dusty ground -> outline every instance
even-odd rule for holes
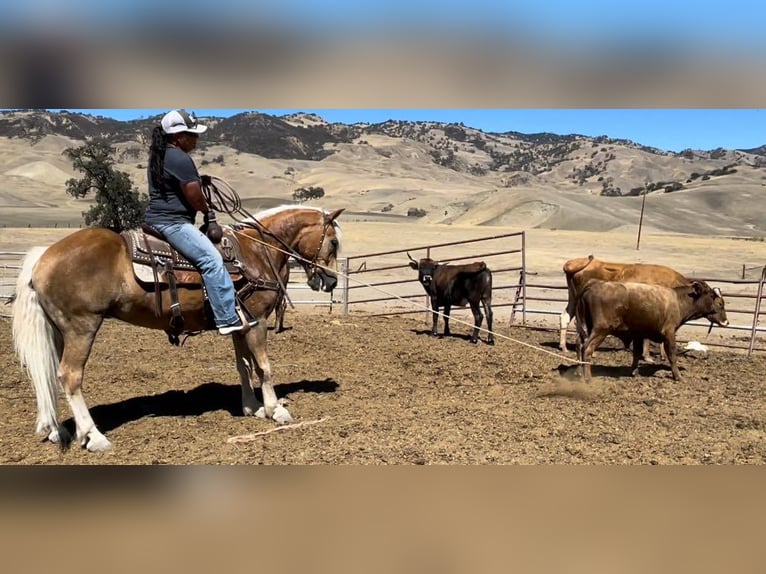
[[[716,350],[704,356],[681,356],[682,382],[673,382],[668,367],[647,365],[638,379],[629,376],[629,353],[607,349],[597,355],[594,381],[589,387],[564,373],[568,361],[555,354],[555,332],[501,326],[498,345],[469,345],[465,326],[453,325],[454,337],[435,339],[427,335],[424,317],[375,318],[288,311],[286,332],[269,334],[269,349],[279,396],[287,398],[296,423],[325,419],[317,424],[267,434],[247,443],[227,444],[226,438],[274,429],[274,423],[241,416],[238,380],[229,339],[210,334],[189,339],[183,349],[168,345],[163,334],[108,321],[98,336],[86,375],[86,397],[97,425],[115,445],[115,449],[99,456],[75,447],[64,453],[34,435],[35,407],[31,386],[12,353],[10,320],[0,318],[0,410],[0,464],[450,464],[762,464],[766,462],[766,357]],[[67,406],[63,418],[72,424]]]

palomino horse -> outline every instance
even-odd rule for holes
[[[167,330],[171,315],[168,291],[162,293],[162,315],[157,317],[154,293],[141,286],[135,278],[131,257],[121,235],[105,229],[87,228],[75,232],[46,248],[33,248],[26,254],[17,283],[13,317],[13,332],[15,348],[33,383],[38,406],[37,431],[53,442],[68,444],[71,438],[58,420],[57,407],[60,386],[65,392],[76,426],[75,440],[92,452],[108,450],[112,445],[95,425],[82,394],[83,372],[95,338],[104,318],[115,318],[140,327]],[[267,210],[254,216],[266,231],[236,225],[224,232],[237,243],[240,263],[247,272],[246,286],[250,293],[242,304],[260,322],[248,332],[232,334],[237,368],[241,383],[243,412],[285,423],[292,421],[290,414],[277,400],[266,350],[267,318],[276,305],[279,293],[274,270],[285,278],[289,255],[304,259],[311,289],[331,292],[337,283],[336,268],[341,235],[336,219],[344,209],[328,213],[315,208],[288,206]],[[178,296],[188,332],[210,329],[204,310],[204,296],[201,287],[178,285]],[[258,375],[264,405],[258,404],[253,387],[253,371]],[[252,276],[259,278],[260,285],[269,284],[271,288],[261,289],[251,281]]]

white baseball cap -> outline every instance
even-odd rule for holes
[[[190,113],[183,109],[173,110],[165,114],[162,119],[161,124],[163,131],[167,134],[171,134],[183,132],[189,132],[199,134],[203,133],[207,130],[207,126],[199,124],[193,112]]]

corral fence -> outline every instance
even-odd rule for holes
[[[353,256],[339,260],[339,285],[332,294],[314,292],[307,286],[302,268],[292,260],[288,293],[295,306],[325,307],[331,313],[339,306],[343,315],[359,310],[369,316],[400,315],[422,313],[426,320],[430,320],[429,301],[417,279],[417,272],[409,267],[408,253],[416,260],[427,257],[446,263],[485,261],[493,274],[493,310],[508,308],[508,326],[529,326],[533,316],[549,316],[547,329],[558,330],[560,314],[567,302],[567,289],[563,273],[545,276],[527,270],[526,234],[522,231],[455,242],[449,242]],[[760,275],[751,279],[689,276],[720,288],[727,303],[728,327],[715,326],[715,331],[722,330],[733,333],[724,340],[705,342],[709,345],[747,350],[748,355],[755,351],[766,351],[766,327],[761,320],[766,313],[766,267],[743,267],[743,274],[760,269]],[[0,252],[0,316],[10,317],[16,278],[25,252]],[[679,329],[679,342],[688,342],[710,325],[704,321],[693,321]],[[454,318],[473,323],[469,308],[454,308],[451,314]],[[503,313],[495,313],[494,330],[498,331],[503,323]]]
[[[560,314],[567,304],[567,286],[562,272],[546,276],[527,270],[526,240],[524,231],[456,242],[451,242],[352,256],[345,260],[345,275],[338,296],[345,316],[356,309],[372,316],[399,315],[421,313],[429,320],[428,299],[417,279],[417,273],[409,267],[408,253],[416,260],[427,257],[449,263],[468,262],[483,259],[493,272],[493,309],[509,308],[509,326],[528,326],[533,316],[549,316],[547,329],[558,331]],[[742,275],[755,269],[760,269],[760,276],[754,279],[686,276],[704,281],[720,289],[727,303],[728,327],[716,326],[714,332],[724,330],[731,335],[720,341],[706,340],[708,345],[757,351],[766,351],[762,335],[766,330],[760,323],[766,312],[766,267],[743,267]],[[708,329],[710,323],[700,320],[685,324],[679,331],[679,342],[690,342]],[[456,308],[450,314],[464,321],[472,322],[469,308]],[[499,313],[495,313],[494,329],[498,330],[503,323]]]
[[[22,252],[0,252],[0,317],[11,317],[11,310],[10,306],[15,290],[16,279],[21,268],[21,262],[25,254]]]
[[[716,341],[705,342],[709,345],[741,349],[747,349],[748,355],[755,351],[766,351],[763,340],[758,336],[766,332],[766,326],[761,326],[761,319],[766,313],[764,302],[766,298],[766,267],[758,267],[761,275],[756,279],[727,278],[694,276],[688,273],[684,275],[690,278],[707,282],[710,286],[719,288],[726,302],[726,310],[730,325],[726,327],[715,326],[714,330],[721,329],[735,333],[725,341]],[[526,299],[517,301],[517,306],[525,308],[527,314],[559,315],[566,305],[568,297],[567,288],[562,272],[561,280],[549,282],[536,281],[533,276],[526,281]],[[678,342],[689,342],[697,334],[709,327],[709,322],[698,320],[684,324],[679,331]],[[542,308],[546,304],[555,303],[553,308]],[[529,307],[530,304],[538,308]]]
[[[343,279],[343,314],[347,314],[352,310],[362,310],[373,316],[398,315],[417,313],[426,313],[430,317],[428,298],[418,280],[418,273],[410,268],[408,253],[414,259],[429,258],[445,263],[457,264],[479,260],[485,261],[493,276],[493,309],[514,306],[519,299],[524,300],[524,289],[526,240],[524,231],[455,242],[449,242],[353,256],[346,259],[346,274]],[[472,319],[469,308],[458,308],[451,314],[460,320]]]

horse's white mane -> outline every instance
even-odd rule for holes
[[[321,208],[310,206],[296,205],[292,204],[288,204],[269,208],[258,212],[253,216],[257,219],[260,219],[266,217],[285,211],[293,209],[306,209],[318,211],[322,213],[329,213]]]
[[[305,209],[317,211],[325,215],[329,214],[331,212],[318,207],[302,205],[287,204],[262,210],[253,215],[256,220],[260,220],[267,217],[274,215],[281,212],[293,209]],[[342,232],[339,224],[337,221],[333,221],[333,227],[335,228],[338,239],[342,242]],[[251,220],[250,217],[244,221]]]

